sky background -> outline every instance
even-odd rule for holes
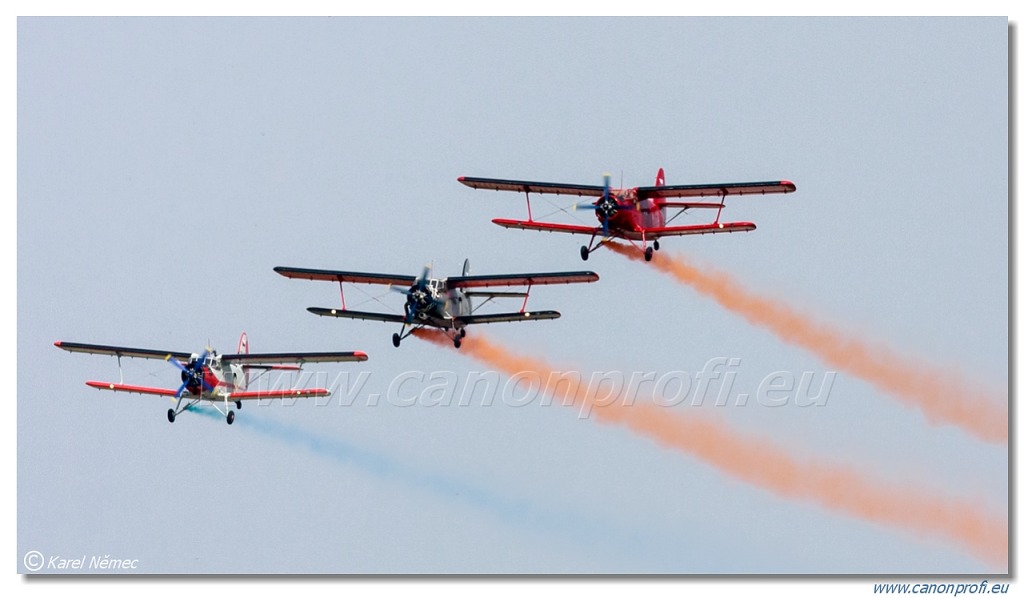
[[[489,219],[526,216],[522,196],[469,190],[455,181],[462,175],[599,185],[604,171],[628,186],[651,185],[660,166],[671,184],[789,179],[798,185],[795,195],[731,200],[726,217],[758,223],[753,233],[664,240],[661,249],[722,270],[829,323],[1004,392],[1008,379],[1007,28],[1006,19],[188,19],[18,19],[18,559],[27,552],[136,558],[145,573],[981,573],[993,568],[956,546],[778,497],[619,427],[581,419],[574,409],[539,404],[407,405],[387,400],[389,386],[405,372],[451,372],[459,381],[487,366],[410,338],[396,351],[388,324],[312,317],[304,308],[339,304],[336,285],[282,279],[271,270],[278,265],[415,274],[429,261],[440,275],[457,275],[466,256],[477,273],[594,269],[598,284],[535,289],[529,305],[563,312],[557,321],[487,326],[479,331],[507,346],[580,370],[699,371],[714,357],[739,358],[733,393],[754,393],[763,378],[778,370],[823,374],[833,368],[650,269],[601,250],[584,265],[577,250],[583,238],[499,229]],[[950,426],[939,427],[861,380],[839,372],[826,407],[715,407],[716,416],[800,454],[855,465],[886,480],[911,481],[1006,512],[1008,447],[981,442]],[[364,350],[370,361],[322,368],[331,381],[365,372],[365,384],[351,402],[246,405],[231,428],[220,418],[186,413],[169,426],[164,399],[93,391],[84,380],[118,380],[116,359],[59,352],[55,339],[198,352],[207,344],[231,353],[244,329],[254,351]],[[178,373],[162,362],[124,361],[125,382],[175,387]],[[381,289],[345,287],[348,308],[377,309]],[[534,199],[535,218],[557,211],[553,204]]]

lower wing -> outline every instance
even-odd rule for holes
[[[757,228],[753,223],[747,222],[734,222],[730,223],[706,224],[650,228],[645,230],[644,234],[648,240],[661,237],[741,232],[753,231]],[[633,233],[629,235],[637,240],[641,238],[640,233]]]
[[[232,401],[239,400],[272,399],[322,397],[330,396],[330,390],[319,388],[312,388],[308,389],[299,389],[272,391],[245,391],[229,392],[224,395],[224,400]],[[98,389],[149,395],[174,397],[177,391],[173,389],[140,386],[96,381],[86,381],[87,386]],[[188,397],[193,397],[189,393]]]
[[[246,400],[275,399],[295,398],[326,397],[331,395],[330,390],[319,388],[309,388],[305,389],[300,389],[273,391],[269,390],[265,391],[239,391],[229,393],[226,397],[227,401]]]
[[[240,363],[245,367],[276,369],[294,369],[288,366],[283,366],[279,364],[293,363],[345,362],[354,361],[364,361],[368,359],[366,353],[359,351],[351,352],[297,352],[275,353],[254,353],[225,355],[221,357],[224,362]]]
[[[405,319],[402,315],[373,312],[365,312],[332,308],[309,307],[307,310],[312,313],[319,316],[329,316],[343,318],[368,320],[389,322],[404,323]]]
[[[462,316],[455,319],[463,325],[483,324],[503,322],[512,322],[556,319],[560,317],[560,313],[556,311],[538,311],[534,312],[521,312]]]
[[[733,223],[704,224],[648,228],[643,231],[612,229],[608,235],[612,237],[620,237],[637,241],[644,239],[651,240],[661,237],[741,232],[756,230],[756,225],[749,222],[731,222]],[[599,236],[603,235],[603,230],[599,227],[593,227],[542,222],[501,219],[494,219],[494,223],[507,228]]]
[[[87,381],[86,384],[91,387],[102,390],[109,390],[119,392],[126,392],[146,395],[167,396],[174,397],[177,391],[173,389],[151,387],[95,381]]]
[[[506,219],[494,219],[492,222],[502,227],[526,230],[533,230],[573,234],[594,235],[602,235],[604,230],[600,227],[577,225],[532,221],[526,221]]]

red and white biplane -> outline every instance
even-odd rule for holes
[[[178,352],[59,341],[54,343],[56,347],[67,351],[117,356],[119,366],[121,357],[166,360],[180,370],[181,385],[176,389],[132,385],[123,383],[123,374],[119,383],[87,381],[86,385],[97,389],[169,397],[177,401],[175,407],[167,411],[167,419],[173,423],[177,415],[202,401],[208,402],[226,418],[228,424],[232,424],[236,413],[228,408],[231,402],[240,410],[244,400],[322,397],[330,395],[330,391],[322,388],[311,388],[268,390],[246,390],[259,376],[273,370],[299,371],[304,363],[365,361],[368,357],[364,352],[249,353],[247,336],[243,331],[236,354],[220,354],[210,349],[197,353]],[[260,371],[255,379],[249,375],[254,371]]]
[[[559,284],[586,283],[597,281],[598,275],[590,271],[469,276],[469,261],[465,261],[462,276],[441,279],[432,277],[429,265],[417,276],[362,272],[354,272],[275,266],[276,272],[288,278],[334,282],[340,284],[341,308],[308,307],[308,311],[320,316],[402,323],[401,331],[392,335],[392,343],[396,347],[415,330],[422,327],[433,327],[443,330],[458,348],[466,334],[466,326],[493,323],[554,319],[561,316],[557,311],[527,311],[526,306],[532,286]],[[385,285],[406,296],[403,314],[349,310],[345,304],[344,285],[346,283]],[[491,300],[501,298],[522,298],[522,305],[517,312],[479,314],[477,309]],[[493,287],[526,287],[525,291],[495,291]],[[473,306],[473,298],[484,298],[478,306]]]
[[[659,169],[654,186],[617,189],[610,188],[610,176],[605,174],[603,185],[582,185],[468,177],[460,177],[457,181],[474,189],[521,192],[526,194],[528,220],[494,219],[495,224],[509,228],[587,235],[592,239],[580,249],[582,259],[587,260],[590,253],[612,239],[619,238],[640,247],[647,261],[652,259],[653,251],[659,249],[658,239],[663,237],[753,231],[756,227],[752,222],[720,222],[721,213],[728,196],[758,195],[795,192],[796,188],[791,181],[747,182],[665,186],[664,169]],[[576,204],[573,209],[589,209],[595,212],[600,226],[575,225],[534,220],[530,199],[530,193],[596,197],[596,201]],[[681,214],[696,209],[715,210],[715,220],[706,223],[670,226],[671,222]]]

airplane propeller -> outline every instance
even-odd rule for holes
[[[430,266],[426,265],[421,274],[410,288],[405,290],[401,289],[392,289],[395,291],[403,294],[407,296],[405,307],[406,316],[405,325],[411,324],[419,313],[426,311],[436,302],[428,287],[431,270]]]
[[[609,230],[609,220],[620,210],[629,210],[634,209],[634,206],[628,206],[620,205],[610,192],[610,174],[605,173],[602,195],[598,201],[592,203],[584,202],[573,205],[574,209],[586,209],[595,210],[602,225],[603,236],[608,238]]]
[[[182,384],[175,393],[175,398],[180,398],[186,389],[190,387],[202,387],[209,391],[215,390],[205,379],[203,368],[210,353],[210,349],[206,349],[198,358],[195,362],[190,360],[188,364],[182,364],[179,360],[170,355],[166,358],[181,371]]]

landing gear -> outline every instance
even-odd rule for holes
[[[235,418],[235,413],[233,410],[229,410],[226,417],[227,424],[230,425],[234,422]]]
[[[168,409],[167,414],[167,418],[170,423],[174,423],[176,416],[174,409]]]
[[[398,333],[394,333],[392,337],[392,342],[394,346],[394,347],[398,348],[400,345],[401,341],[401,337]]]
[[[457,336],[453,341],[454,347],[457,349],[461,347],[462,341],[461,337]]]
[[[644,252],[644,257],[645,261],[649,262],[652,260],[654,248],[652,247],[647,247],[645,251]]]
[[[236,408],[240,410],[241,410],[242,406],[242,402],[240,401],[235,401]]]
[[[465,338],[465,337],[467,333],[465,329],[463,327],[459,332],[459,338]]]
[[[653,247],[655,251],[661,250],[660,249],[660,245],[658,240],[654,240],[653,243]]]
[[[589,250],[586,246],[581,246],[580,250],[580,254],[583,261],[587,261],[589,256],[590,251]]]

